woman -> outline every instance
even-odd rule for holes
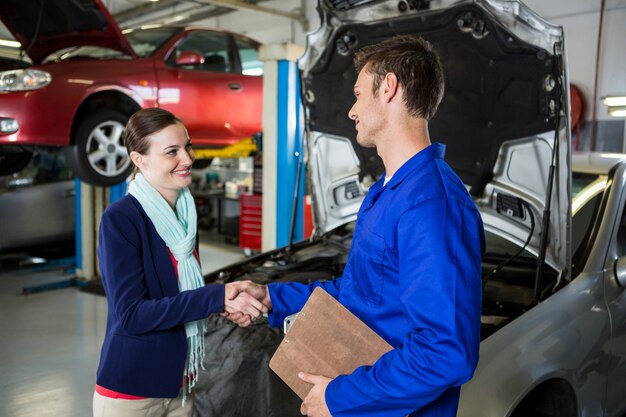
[[[190,416],[193,408],[191,390],[195,384],[204,354],[204,320],[209,314],[242,311],[252,320],[268,309],[245,293],[239,294],[237,284],[217,285],[204,285],[196,245],[197,218],[193,199],[187,187],[191,184],[191,168],[194,158],[190,140],[182,122],[171,113],[157,108],[142,109],[130,118],[125,131],[125,143],[134,167],[133,178],[129,184],[128,194],[106,209],[101,219],[98,252],[100,268],[108,305],[107,325],[98,372],[93,404],[95,417],[154,416]]]

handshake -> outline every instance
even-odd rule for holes
[[[221,315],[242,327],[246,327],[259,318],[263,314],[268,312],[272,307],[269,292],[266,286],[258,284],[248,280],[249,281],[238,281],[225,284],[225,290],[224,311]]]

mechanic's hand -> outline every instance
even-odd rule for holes
[[[246,285],[239,282],[225,284],[225,296],[224,305],[225,311],[221,314],[243,327],[247,326],[252,322],[259,318],[263,313],[267,313],[269,309],[261,302],[258,299],[244,291]]]
[[[246,327],[259,318],[263,313],[267,313],[271,307],[271,303],[268,292],[266,287],[249,281],[237,281],[231,283],[225,284],[225,311],[221,315],[232,321],[242,327]]]
[[[249,280],[245,281],[240,281],[232,284],[237,284],[241,288],[247,293],[254,297],[267,307],[269,311],[272,309],[272,305],[269,292],[266,285],[257,284]]]
[[[313,387],[308,394],[301,406],[300,410],[302,415],[306,415],[310,417],[332,417],[325,401],[325,392],[326,388],[331,381],[331,379],[323,376],[313,375],[301,371],[298,375],[300,379],[308,383],[313,384]]]

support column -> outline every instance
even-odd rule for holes
[[[263,88],[263,185],[262,251],[288,245],[295,203],[295,224],[293,230],[293,242],[303,239],[303,197],[305,190],[303,131],[303,112],[300,100],[300,80],[296,61],[304,51],[303,47],[291,44],[263,45],[259,52],[259,57],[264,63]],[[298,190],[296,190],[296,180],[299,168],[301,173]]]
[[[96,253],[98,238],[98,233],[101,217],[107,206],[123,196],[126,192],[126,184],[125,182],[109,187],[98,187],[82,182],[77,179],[75,180],[76,194],[75,212],[76,266],[76,274],[77,278],[86,281],[96,280],[99,276],[99,271]]]

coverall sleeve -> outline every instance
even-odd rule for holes
[[[272,309],[268,316],[269,324],[273,327],[282,327],[285,318],[290,315],[300,311],[315,288],[320,287],[327,291],[330,295],[337,299],[339,298],[339,291],[341,278],[325,281],[317,281],[310,284],[298,283],[283,283],[269,284],[268,288],[272,305]]]
[[[458,387],[472,377],[478,359],[481,307],[481,257],[484,246],[484,234],[481,219],[476,210],[454,200],[432,199],[421,203],[401,215],[396,230],[399,265],[399,303],[412,328],[400,345],[380,358],[374,365],[357,368],[351,375],[337,377],[326,388],[326,401],[333,416],[404,416],[429,404],[450,388]]]
[[[175,296],[156,299],[149,298],[147,279],[157,280],[157,277],[147,277],[143,265],[143,252],[140,232],[129,216],[121,211],[106,211],[101,219],[98,252],[104,287],[109,306],[118,317],[123,329],[131,334],[138,334],[169,329],[193,321],[208,317],[209,314],[222,312],[224,308],[224,285],[207,285],[198,289],[181,292]]]

